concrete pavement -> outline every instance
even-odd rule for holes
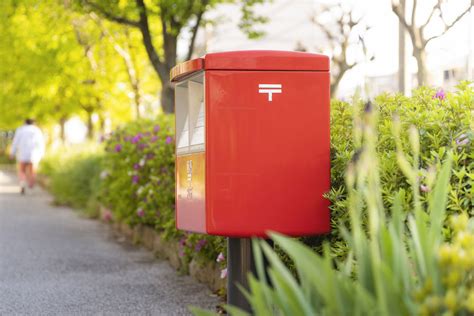
[[[219,300],[211,295],[210,291],[187,276],[179,276],[166,262],[157,260],[147,251],[118,242],[106,226],[96,221],[81,218],[69,208],[50,206],[51,197],[40,189],[21,197],[13,174],[0,171],[0,315],[189,315],[187,307],[192,305],[214,310]]]

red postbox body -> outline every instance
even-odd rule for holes
[[[330,232],[329,202],[322,195],[330,189],[329,60],[327,56],[297,52],[267,51],[239,51],[234,52],[212,53],[176,66],[171,73],[172,81],[176,83],[175,98],[176,114],[176,220],[178,229],[209,234],[235,237],[266,236],[266,231],[275,231],[293,236],[314,235]]]

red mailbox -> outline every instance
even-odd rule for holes
[[[236,237],[264,236],[270,230],[293,236],[314,235],[330,232],[329,202],[322,195],[330,189],[329,60],[327,56],[300,52],[266,51],[237,51],[207,54],[203,57],[185,62],[173,68],[171,74],[172,81],[176,83],[175,97],[176,111],[176,220],[178,229],[209,234]]]

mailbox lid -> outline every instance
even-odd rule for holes
[[[329,71],[329,57],[324,55],[303,52],[264,50],[248,50],[246,51],[237,51],[213,53],[206,54],[204,57],[191,60],[179,64],[172,69],[170,76],[172,82],[177,82],[187,78],[197,72],[204,70],[246,70],[253,71],[257,70],[267,71],[271,70],[278,71]]]
[[[239,51],[212,53],[205,55],[204,70],[270,70],[283,71],[287,70],[292,71],[329,71],[329,60],[328,56],[317,54],[303,52],[264,50],[250,50],[246,51]]]

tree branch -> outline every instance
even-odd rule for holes
[[[131,26],[135,27],[139,27],[139,22],[137,21],[130,20],[124,17],[114,15],[95,3],[91,2],[88,0],[84,0],[84,3],[89,6],[107,19],[113,21],[117,23]]]
[[[411,17],[411,25],[416,25],[415,22],[417,6],[417,0],[413,0],[413,5]]]
[[[423,48],[426,47],[429,42],[434,39],[438,38],[442,36],[458,22],[467,14],[470,12],[472,5],[474,2],[474,0],[471,1],[471,6],[470,6],[461,14],[451,23],[450,24],[446,24],[446,23],[443,18],[442,18],[444,25],[444,30],[440,34],[432,36],[424,41],[423,46]]]
[[[439,8],[440,10],[440,1],[438,0],[438,2],[434,5],[428,18],[425,23],[420,26],[420,30],[423,32],[424,29],[429,23],[433,17],[435,13]]]
[[[161,78],[167,78],[166,68],[164,64],[160,59],[153,44],[150,30],[149,25],[146,7],[143,0],[136,0],[136,3],[139,10],[139,19],[138,26],[142,34],[142,38],[145,48],[153,67],[157,73]],[[165,30],[163,30],[163,34],[165,34]],[[165,84],[164,82],[161,84]]]
[[[408,31],[410,30],[412,25],[409,24],[405,17],[404,11],[403,13],[400,5],[397,5],[392,2],[392,10],[397,16],[400,22],[406,29]]]
[[[193,26],[191,30],[192,34],[188,48],[188,50],[186,60],[190,60],[192,56],[194,49],[195,42],[202,18],[203,15],[205,11],[205,9],[208,3],[208,0],[204,0],[202,3],[202,9],[197,15],[196,22],[194,26]]]

